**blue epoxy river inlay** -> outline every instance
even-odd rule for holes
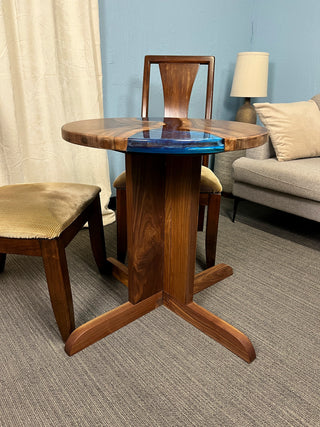
[[[224,145],[223,138],[204,132],[189,130],[178,130],[165,126],[160,128],[143,131],[136,134],[128,138],[127,152],[133,152],[161,154],[206,154],[224,152]]]

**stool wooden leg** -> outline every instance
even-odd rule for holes
[[[4,253],[0,253],[0,273],[4,271],[5,264],[6,258],[6,254]]]
[[[219,194],[212,194],[209,196],[207,217],[206,234],[206,244],[205,242],[206,250],[206,264],[207,268],[211,267],[215,265],[217,239],[219,218],[220,207],[221,195]]]
[[[51,240],[40,240],[42,255],[47,281],[52,307],[60,333],[64,342],[65,342],[75,327],[74,314],[71,289],[65,251],[64,247],[59,239],[55,239]]]
[[[126,195],[126,188],[118,188],[116,192],[116,210],[117,232],[117,259],[122,262],[124,262],[126,257],[127,249],[127,218]]]
[[[101,207],[99,195],[92,205],[92,213],[88,219],[89,231],[91,246],[96,263],[101,274],[106,273],[108,269],[107,266],[108,264],[106,260],[106,252],[104,234],[102,219],[101,214]]]
[[[203,231],[204,222],[205,210],[205,206],[201,205],[199,205],[198,220],[198,231]]]

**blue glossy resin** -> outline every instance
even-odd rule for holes
[[[190,130],[171,129],[169,125],[164,127],[140,132],[128,138],[127,152],[135,152],[155,154],[206,154],[224,152],[224,145],[223,138],[205,132],[201,132]]]

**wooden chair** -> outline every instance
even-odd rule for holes
[[[75,329],[74,315],[72,297],[66,257],[65,248],[87,221],[88,221],[91,244],[96,263],[100,272],[104,272],[106,268],[106,256],[99,193],[101,188],[95,186],[78,184],[52,183],[38,183],[36,184],[19,184],[0,187],[0,273],[4,270],[6,254],[18,254],[38,256],[42,256],[52,307],[62,339],[66,341],[71,332]]]
[[[205,119],[212,119],[214,68],[214,56],[145,56],[144,68],[141,117],[148,117],[150,74],[151,64],[159,64],[163,88],[164,102],[164,117],[178,117],[183,118],[188,117],[189,102],[194,82],[200,66],[204,65],[208,67],[205,109]],[[201,171],[201,179],[199,205],[199,213],[198,230],[203,231],[205,206],[208,206],[206,229],[206,261],[207,267],[215,265],[216,246],[221,195],[222,187],[218,179],[208,167],[208,155],[203,157],[203,165]],[[124,172],[115,179],[113,184],[116,189],[117,246],[117,260],[124,262],[127,250],[126,195],[126,176]]]

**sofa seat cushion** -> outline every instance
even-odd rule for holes
[[[234,181],[241,182],[276,191],[290,194],[296,196],[317,201],[320,201],[320,158],[310,158],[281,162],[274,158],[259,160],[242,157],[233,162]]]

